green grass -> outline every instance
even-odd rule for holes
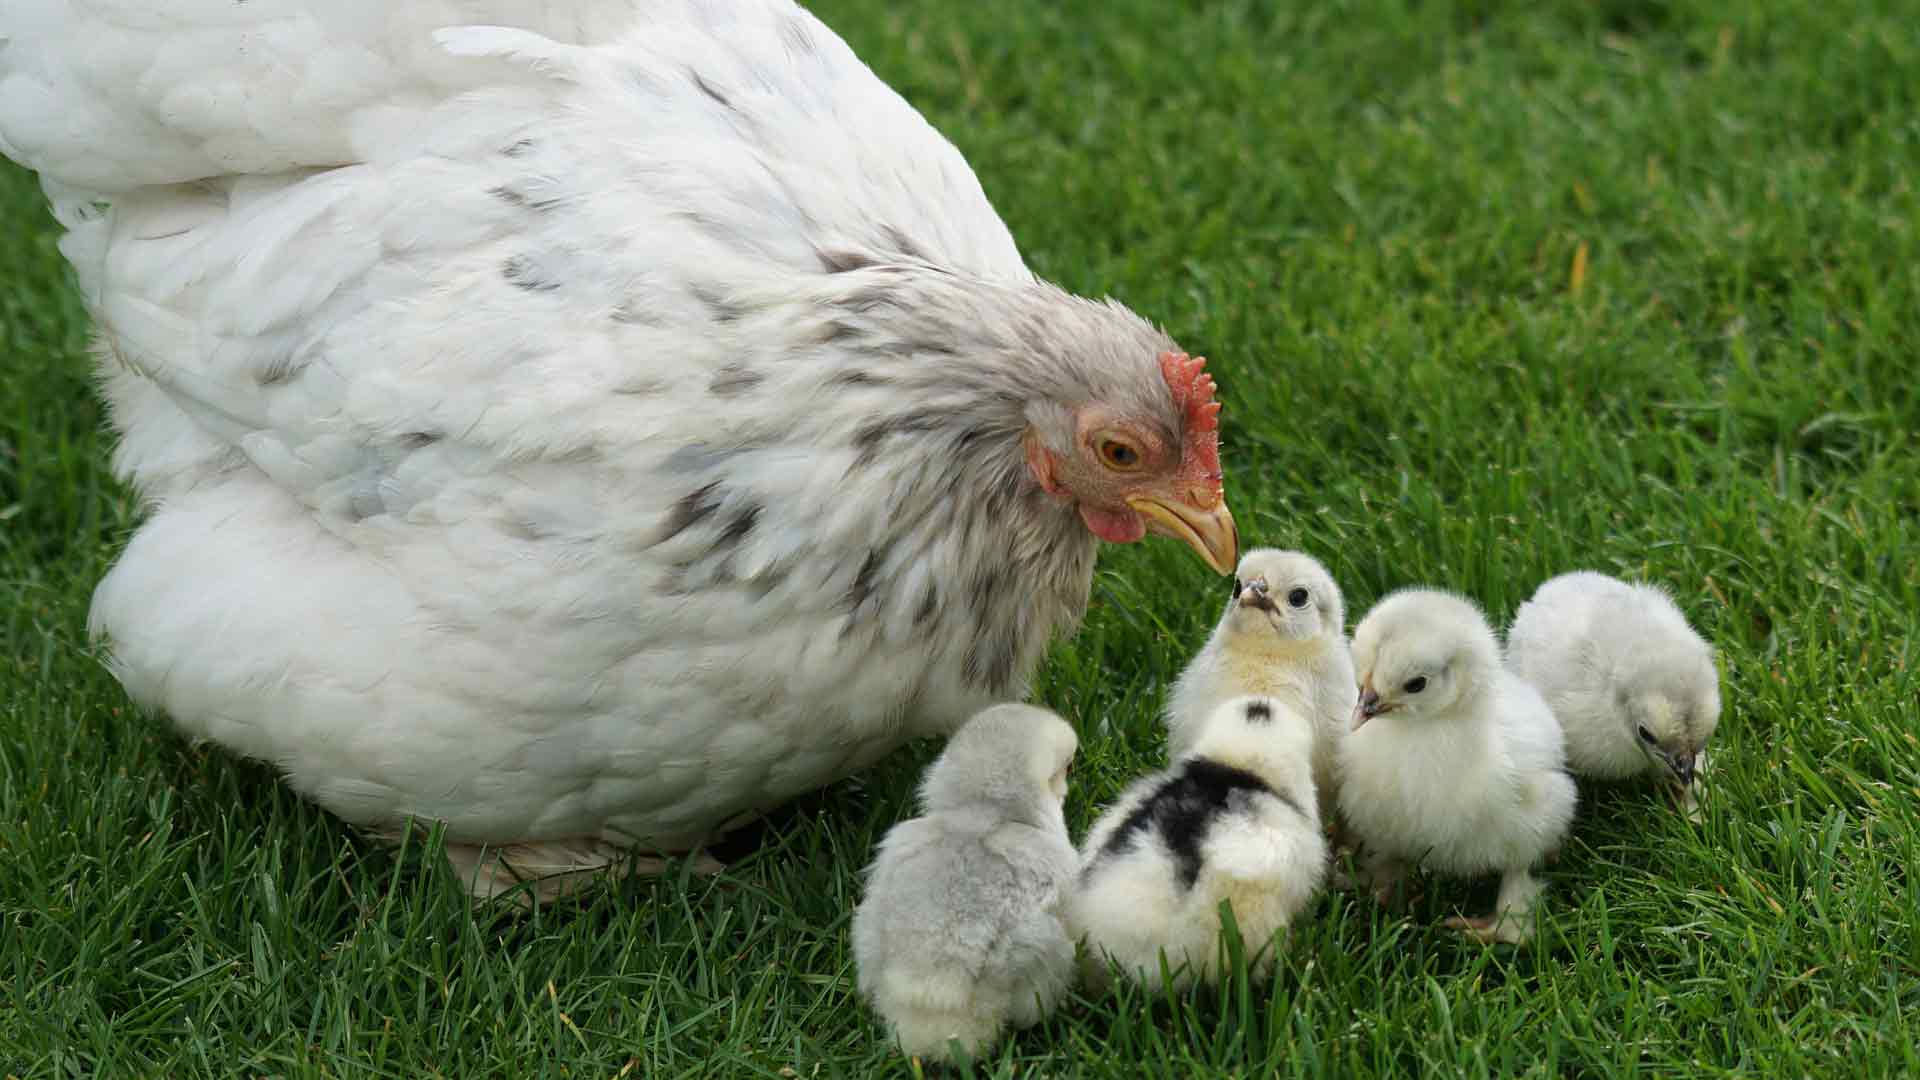
[[[1920,720],[1920,445],[1920,194],[1920,26],[1903,0],[1333,2],[1327,4],[830,0],[818,12],[967,153],[1036,269],[1078,291],[1115,294],[1215,360],[1223,387],[1230,493],[1250,541],[1311,549],[1330,562],[1357,613],[1392,587],[1430,581],[1470,592],[1503,620],[1543,577],[1581,565],[1664,582],[1723,654],[1727,705],[1706,821],[1689,826],[1644,789],[1590,789],[1549,895],[1550,935],[1521,952],[1466,946],[1435,924],[1491,890],[1435,882],[1404,919],[1333,894],[1302,927],[1270,989],[1078,1000],[980,1065],[988,1075],[1883,1075],[1920,1073]],[[137,518],[114,481],[84,353],[86,325],[29,176],[0,170],[0,626],[0,1075],[847,1076],[898,1067],[854,993],[845,932],[861,869],[883,829],[906,814],[924,747],[795,807],[756,854],[715,879],[630,881],[528,918],[470,908],[429,852],[378,847],[280,789],[269,771],[185,742],[129,706],[84,641],[88,594]],[[1044,669],[1041,697],[1077,721],[1085,748],[1068,811],[1077,831],[1128,778],[1160,761],[1155,708],[1221,601],[1219,581],[1161,542],[1104,554],[1087,629]]]

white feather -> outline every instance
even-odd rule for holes
[[[1695,772],[1718,725],[1722,707],[1712,648],[1692,629],[1672,599],[1656,587],[1625,582],[1593,572],[1576,572],[1549,579],[1517,612],[1507,640],[1508,668],[1541,691],[1565,732],[1568,765],[1576,774],[1616,780],[1646,774],[1677,779],[1671,761]]]
[[[188,0],[154,9],[95,0],[17,0],[0,14],[0,150],[40,171],[101,332],[103,380],[122,439],[114,464],[151,502],[151,516],[97,592],[91,619],[130,694],[191,733],[282,767],[294,788],[354,823],[390,833],[416,817],[446,821],[452,844],[509,845],[531,865],[587,869],[619,846],[674,851],[877,759],[914,733],[942,733],[982,705],[1020,695],[1050,636],[1073,626],[1089,585],[1093,543],[1065,506],[1025,533],[973,528],[1008,505],[955,506],[945,443],[906,463],[864,470],[846,435],[903,404],[965,423],[964,376],[928,325],[977,327],[1001,348],[1024,326],[1091,350],[1083,368],[1113,379],[1112,355],[1130,356],[1172,409],[1153,357],[1171,343],[1122,309],[1075,300],[1035,282],[961,156],[818,21],[786,0],[575,0],[528,6],[488,0]],[[900,371],[893,391],[832,385],[860,356],[834,339],[850,327]],[[992,353],[978,369],[999,380],[1027,377]],[[721,395],[744,371],[760,382],[752,400]],[[849,253],[885,267],[826,273]],[[988,568],[1026,584],[986,590]]]

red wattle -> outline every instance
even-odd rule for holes
[[[1078,509],[1085,525],[1097,537],[1110,543],[1131,543],[1142,539],[1146,532],[1146,522],[1141,515],[1131,510],[1110,511],[1097,509],[1081,504]]]

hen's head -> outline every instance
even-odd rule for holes
[[[1214,380],[1204,372],[1205,359],[1169,351],[1158,357],[1158,378],[1143,386],[1120,385],[1114,394],[1034,412],[1025,439],[1026,461],[1032,477],[1047,494],[1072,502],[1087,529],[1104,541],[1129,544],[1152,532],[1187,542],[1217,573],[1230,573],[1238,552],[1237,530],[1223,493],[1218,441],[1219,403],[1214,400]]]

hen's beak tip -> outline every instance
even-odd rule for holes
[[[1224,498],[1217,499],[1211,507],[1204,508],[1179,500],[1166,500],[1151,496],[1138,496],[1127,500],[1127,505],[1147,519],[1149,530],[1185,542],[1218,574],[1227,575],[1232,573],[1238,561],[1239,540],[1236,523]]]

